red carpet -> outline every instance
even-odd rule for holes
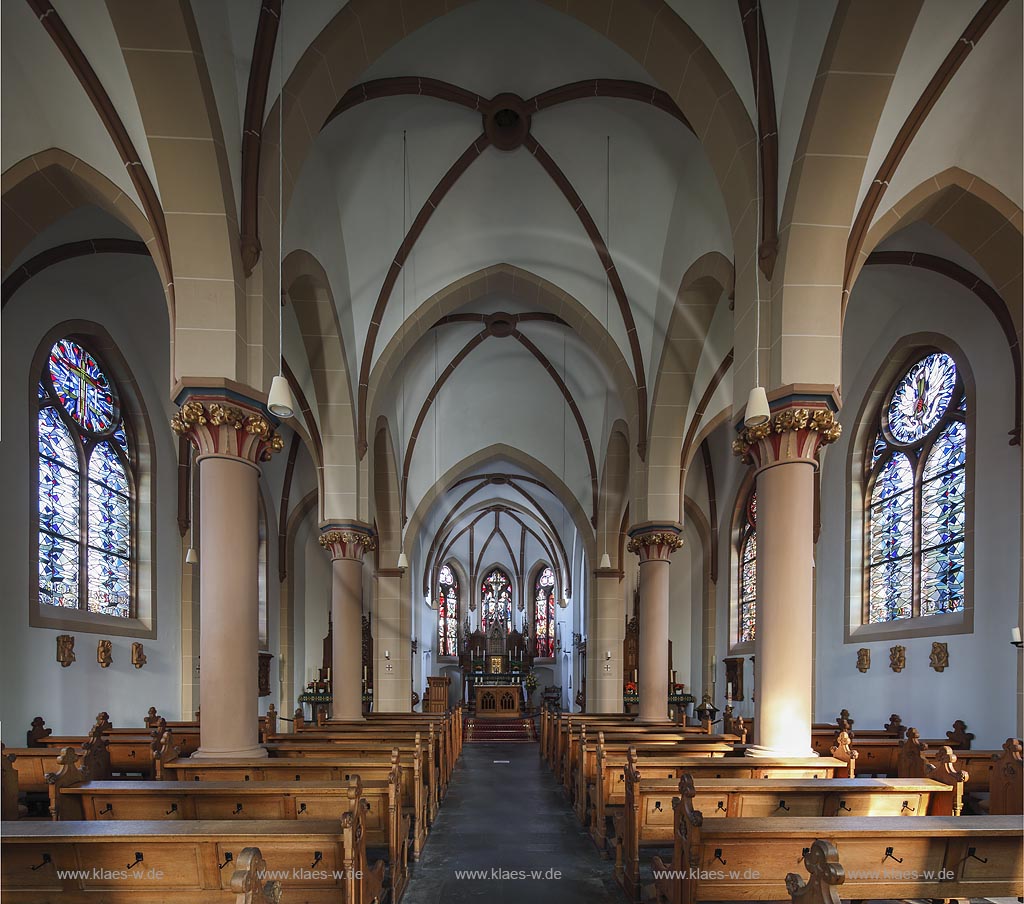
[[[499,718],[485,718],[481,719],[469,718],[466,723],[465,739],[467,743],[534,743],[537,739],[536,732],[533,720],[528,718],[503,719]]]

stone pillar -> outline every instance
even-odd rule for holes
[[[200,746],[193,757],[214,758],[267,756],[259,742],[258,719],[258,492],[259,464],[284,447],[282,439],[272,428],[259,403],[220,391],[188,390],[188,398],[170,424],[175,433],[187,437],[197,451],[196,463],[200,470],[200,657],[199,700],[201,711]]]
[[[681,524],[649,522],[631,527],[627,549],[639,556],[640,632],[639,681],[639,722],[668,722],[668,688],[669,674],[668,651],[669,629],[669,571],[671,554],[682,546]]]
[[[842,430],[831,407],[824,401],[812,406],[805,402],[776,406],[768,423],[742,430],[733,450],[755,469],[757,497],[757,594],[755,744],[747,753],[752,756],[812,756],[811,741],[812,710],[813,572],[813,482],[819,448],[838,439]]]
[[[588,607],[587,669],[585,711],[589,713],[621,713],[623,709],[623,648],[625,604],[624,573],[616,568],[599,569],[593,571],[591,602]]]
[[[331,682],[332,692],[332,718],[338,720],[362,720],[362,614],[363,560],[365,552],[376,548],[376,540],[372,528],[367,525],[353,522],[342,524],[329,523],[321,527],[320,544],[330,553],[332,561],[332,601],[333,642]]]

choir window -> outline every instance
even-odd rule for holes
[[[446,564],[440,569],[438,577],[437,598],[439,642],[439,656],[458,656],[459,587],[457,578],[452,568]]]
[[[757,553],[756,519],[757,505],[756,491],[751,490],[743,509],[739,534],[738,569],[737,643],[754,642],[756,633],[757,573],[756,567]]]
[[[967,396],[963,379],[952,356],[936,350],[920,358],[904,371],[882,401],[864,456],[865,572],[863,624],[880,624],[963,612],[965,605],[965,550],[967,479]]]
[[[133,616],[133,577],[135,486],[132,445],[122,415],[117,388],[96,356],[71,338],[62,338],[52,346],[41,373],[37,373],[37,430],[38,556],[37,583],[39,608],[70,609],[125,620]]]
[[[496,622],[503,621],[507,632],[512,630],[512,588],[510,579],[506,572],[499,568],[495,568],[490,572],[482,583],[481,592],[481,614],[482,626],[486,630]]]
[[[555,652],[555,576],[551,567],[546,566],[537,573],[534,590],[534,620],[537,657],[553,657]]]

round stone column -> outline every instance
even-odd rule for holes
[[[638,722],[668,722],[669,642],[669,571],[671,554],[682,546],[681,525],[649,522],[632,527],[629,533],[628,550],[639,555],[640,569],[639,593],[640,653],[638,674],[639,708]]]
[[[371,527],[359,523],[329,524],[322,526],[319,541],[332,557],[332,611],[333,637],[331,681],[332,699],[331,713],[333,719],[349,721],[362,719],[362,614],[363,560],[365,552],[376,548],[376,540]]]
[[[197,451],[196,461],[200,475],[200,725],[200,746],[192,758],[225,758],[266,756],[266,750],[259,745],[258,708],[258,492],[259,464],[283,447],[283,442],[263,414],[258,402],[193,390],[170,424],[175,433],[186,436]]]
[[[767,424],[744,429],[734,444],[734,451],[755,468],[757,500],[757,583],[755,745],[746,752],[751,756],[811,756],[812,693],[813,591],[813,531],[814,475],[819,447],[835,441],[842,431],[833,411],[825,402],[814,408],[805,403],[777,407]]]

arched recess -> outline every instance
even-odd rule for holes
[[[510,598],[510,630],[518,625],[516,600],[519,596],[522,583],[522,578],[515,567],[514,558],[508,565],[499,558],[482,559],[485,546],[478,558],[479,565],[475,567],[471,575],[470,598],[475,601],[477,616],[476,623],[478,627],[484,624],[483,600],[481,596],[484,577],[495,571],[501,571],[509,580]],[[484,565],[485,560],[488,564]]]
[[[841,382],[841,316],[847,240],[867,159],[894,78],[924,0],[907,0],[898,4],[839,0],[806,110],[781,216],[779,256],[771,286],[772,312],[762,333],[761,380],[771,388],[799,384],[828,393]],[[737,298],[735,399],[745,399],[755,379],[753,352],[756,319],[752,316],[752,298]],[[865,35],[870,35],[870,52],[865,53]]]
[[[0,178],[4,211],[2,247],[2,267],[5,272],[34,238],[58,220],[80,207],[92,205],[111,215],[137,234],[146,245],[158,271],[166,293],[172,336],[174,325],[174,298],[166,265],[158,250],[157,239],[142,210],[117,186],[106,176],[80,159],[61,149],[51,148],[27,157],[7,169]]]
[[[371,372],[367,393],[367,411],[373,416],[380,396],[386,392],[404,360],[406,350],[414,346],[441,319],[459,309],[498,296],[519,301],[529,309],[546,311],[560,316],[594,352],[602,362],[625,411],[630,428],[635,430],[638,419],[635,381],[629,366],[616,344],[610,340],[604,327],[577,299],[554,284],[528,270],[506,263],[499,263],[466,275],[453,282],[425,300],[409,313],[404,332],[397,332],[382,351]]]
[[[448,469],[419,501],[409,521],[406,532],[408,537],[420,538],[425,519],[435,504],[447,494],[468,472],[484,470],[491,463],[507,463],[520,468],[542,481],[545,486],[559,501],[568,513],[579,536],[586,554],[592,559],[595,547],[594,531],[584,510],[579,501],[558,475],[534,457],[503,443],[498,443],[474,453]]]
[[[390,569],[395,567],[402,545],[401,504],[395,451],[387,419],[382,416],[378,418],[374,436],[372,470],[372,497],[374,501],[373,519],[377,534],[377,555],[378,568]]]
[[[993,285],[1003,300],[1020,341],[1024,314],[1024,285],[1022,281],[1022,236],[1024,232],[1024,215],[1017,205],[991,184],[955,165],[924,181],[891,206],[872,225],[858,254],[850,284],[851,291],[864,264],[877,246],[898,231],[916,222],[925,222],[944,234],[974,258],[992,280]],[[844,299],[844,316],[849,296]]]
[[[327,273],[316,257],[303,249],[288,254],[283,263],[284,286],[300,329],[316,396],[315,404],[323,446],[322,467],[318,469],[321,492],[320,519],[325,521],[357,518],[357,462],[354,443],[354,416],[350,373],[332,291]]]
[[[680,510],[679,487],[680,455],[689,414],[688,408],[695,376],[710,323],[722,294],[733,291],[733,264],[719,252],[709,252],[696,259],[683,276],[666,332],[663,349],[656,376],[646,471],[646,516],[637,515],[637,520],[678,519]]]

